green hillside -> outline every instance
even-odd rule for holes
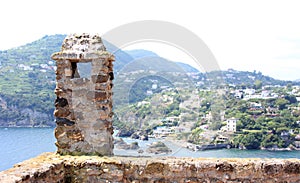
[[[47,36],[28,44],[8,50],[0,51],[0,126],[49,126],[54,125],[53,113],[55,96],[53,91],[55,87],[55,62],[50,58],[52,53],[60,51],[61,45],[66,35],[58,35]],[[111,52],[118,50],[114,54],[117,62],[114,63],[115,75],[121,74],[123,78],[116,77],[114,90],[118,91],[118,86],[124,85],[128,88],[124,79],[129,78],[133,80],[144,76],[140,74],[153,75],[148,80],[152,82],[154,75],[160,76],[155,79],[157,83],[163,83],[160,85],[166,85],[164,79],[158,79],[162,76],[166,79],[172,82],[179,82],[183,80],[182,76],[189,72],[196,71],[191,66],[170,61],[158,56],[154,53],[146,50],[135,50],[126,52],[119,50],[113,45],[104,41],[107,50]],[[264,85],[269,84],[274,84],[285,85],[292,82],[276,80],[270,77],[265,76],[261,73],[257,72],[245,72],[233,70],[222,72],[224,83],[242,85],[253,85],[257,79]],[[130,102],[135,102],[143,100],[146,97],[145,92],[151,88],[154,83],[144,83],[149,81],[144,79],[134,85],[130,86],[133,93],[130,97]],[[206,78],[217,74],[213,72],[209,73],[199,73],[192,78],[194,83],[203,82],[197,87],[207,87],[212,81]],[[136,71],[139,71],[137,76],[132,73]],[[154,93],[159,93],[160,91],[153,90]]]
[[[58,35],[47,36],[28,44],[15,48],[3,51],[0,51],[0,126],[53,126],[54,122],[53,115],[54,107],[53,103],[55,99],[54,91],[55,85],[55,61],[51,60],[51,55],[55,52],[60,51],[62,43],[66,35]],[[130,56],[121,50],[114,53],[116,57],[115,69],[119,69],[133,59]],[[117,50],[114,46],[106,42],[105,43],[108,50]]]
[[[0,52],[0,96],[1,100],[0,126],[7,126],[8,123],[11,126],[17,126],[25,124],[25,126],[45,126],[53,125],[53,107],[54,95],[53,91],[55,86],[55,63],[50,58],[51,54],[60,50],[61,43],[65,36],[63,35],[56,35],[52,36],[47,36],[26,45]],[[26,121],[31,121],[31,124],[26,124]]]

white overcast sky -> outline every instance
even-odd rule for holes
[[[207,45],[213,53],[222,69],[232,68],[237,70],[260,71],[264,74],[280,79],[292,80],[300,78],[300,1],[279,1],[273,0],[267,1],[257,0],[245,1],[239,0],[235,1],[229,0],[212,1],[189,0],[184,1],[168,0],[153,0],[149,1],[133,0],[107,0],[103,1],[97,0],[86,0],[82,1],[72,0],[45,0],[41,1],[33,0],[10,0],[1,2],[1,9],[0,50],[4,50],[31,42],[46,35],[61,34],[67,34],[77,32],[87,32],[103,34],[108,31],[123,24],[141,20],[157,20],[168,21],[183,26],[198,35]],[[179,50],[166,45],[148,43],[148,44],[132,46],[128,48],[140,48],[149,49],[168,59],[179,61],[193,62],[190,58]]]

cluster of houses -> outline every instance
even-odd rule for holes
[[[243,100],[256,99],[276,99],[281,97],[276,93],[270,90],[262,89],[259,93],[254,89],[245,89],[241,90],[237,89],[238,90],[234,90],[230,91],[230,94],[236,98]],[[264,113],[265,116],[270,117],[274,117],[279,116],[279,109],[271,106],[264,106],[259,102],[249,102],[248,105],[248,110],[253,112],[260,113],[258,112]],[[297,101],[300,102],[300,97],[297,97],[298,96],[300,96],[300,86],[293,86],[293,87],[292,91],[288,92],[288,94],[296,96]],[[299,112],[300,108],[300,107],[291,107],[293,111],[298,110]],[[267,88],[271,86],[269,86],[264,87]]]
[[[155,138],[159,138],[166,137],[172,134],[180,133],[190,131],[190,129],[187,129],[179,125],[180,126],[173,126],[174,123],[172,122],[176,121],[180,121],[180,117],[166,117],[168,118],[161,120],[164,121],[164,124],[165,125],[156,127],[153,131],[153,137]],[[232,117],[226,120],[226,125],[221,128],[221,131],[224,132],[236,132],[236,128],[238,119]],[[201,129],[206,130],[208,129],[208,125],[207,124],[205,125],[200,126]]]
[[[242,90],[234,90],[230,92],[235,97],[239,99],[247,100],[252,99],[267,99],[278,98],[279,96],[278,94],[268,90],[262,90],[259,94],[258,92],[257,94],[255,89],[244,89]]]
[[[18,64],[17,67],[22,70],[27,71],[32,71],[37,69],[41,72],[47,72],[47,70],[51,71],[55,71],[56,70],[56,66],[54,66],[54,62],[49,60],[47,64],[39,64],[35,63],[28,65],[22,64]]]
[[[230,95],[231,94],[236,98],[245,100],[254,99],[269,99],[281,97],[279,95],[271,90],[266,89],[272,87],[282,87],[280,86],[266,86],[258,93],[256,89],[251,88],[243,89],[237,89],[230,91]],[[293,86],[293,87],[292,91],[288,92],[288,94],[293,95],[300,95],[300,86]],[[297,97],[297,100],[300,101],[300,97]]]
[[[164,125],[156,127],[153,131],[153,137],[156,138],[161,138],[166,137],[172,134],[181,133],[185,131],[186,131],[186,129],[182,127],[175,125],[174,126],[174,122],[178,122],[180,121],[180,117],[174,116],[170,117],[167,117],[164,119],[162,121]]]

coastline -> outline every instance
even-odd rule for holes
[[[52,152],[56,151],[56,147],[54,144],[56,140],[54,134],[53,128],[8,128],[6,131],[5,128],[0,128],[0,136],[2,140],[0,147],[3,151],[0,151],[0,161],[1,163],[0,170],[6,169],[11,167],[15,164],[21,161],[34,157],[43,152]],[[191,151],[185,147],[186,142],[170,139],[158,139],[162,141],[165,141],[167,146],[172,148],[172,152],[167,154],[154,154],[138,153],[137,150],[115,150],[123,153],[120,155],[127,156],[136,156],[143,157],[141,156],[162,157],[168,156],[177,157],[193,157],[197,158],[201,157],[214,158],[255,158],[253,157],[262,158],[277,158],[284,159],[293,158],[300,159],[300,155],[299,151],[279,151],[255,150],[241,150],[233,148],[231,149],[207,150],[203,151]],[[149,141],[140,141],[133,139],[125,139],[129,142],[138,141],[143,148],[147,148],[155,139],[149,139]],[[119,154],[115,152],[115,156],[118,156]]]
[[[206,151],[222,149],[233,149],[247,151],[258,150],[274,152],[294,151],[300,151],[300,148],[289,148],[291,147],[283,148],[269,148],[251,149],[241,149],[232,147],[230,148],[220,148],[210,149],[198,150],[201,151]],[[194,151],[191,149],[187,148],[188,144],[188,142],[183,140],[176,140],[165,138],[167,139],[162,139],[161,141],[165,143],[166,142],[169,146],[173,146],[177,148],[185,148],[191,151]]]
[[[55,126],[0,126],[0,128],[8,128],[6,129],[11,128],[55,128]]]
[[[296,147],[292,148],[288,148],[290,147],[284,148],[266,148],[262,147],[264,148],[260,148],[260,150],[271,151],[277,152],[286,151],[300,151],[300,148],[294,148]]]
[[[194,151],[191,149],[187,148],[189,143],[187,141],[183,140],[176,140],[166,137],[168,138],[161,138],[155,139],[156,138],[151,138],[149,139],[154,139],[157,141],[161,141],[165,143],[172,151],[173,152],[169,154],[172,154],[175,150],[175,152],[182,148],[188,149],[190,151]],[[289,151],[287,152],[294,151],[300,151],[300,148],[293,147],[281,148],[268,148],[262,147],[259,149],[241,149],[232,147],[229,149],[237,149],[245,151],[258,150],[274,152],[280,152]],[[0,129],[8,130],[9,129],[23,129],[21,128],[28,129],[50,128],[54,129],[56,127],[54,126],[10,126],[4,127],[6,126],[0,126]],[[207,151],[221,149],[227,149],[225,148],[217,148],[213,149],[209,149],[197,150],[200,151]],[[152,155],[148,153],[147,156],[151,156]],[[117,151],[121,151],[123,150],[117,149]],[[136,155],[136,153],[131,153],[134,155]],[[124,152],[121,154],[125,154]],[[131,139],[134,140],[136,139]],[[192,144],[195,145],[197,144]],[[142,154],[137,154],[140,155]]]

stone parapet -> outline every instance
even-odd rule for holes
[[[0,172],[0,183],[11,182],[22,182],[26,183],[33,182],[64,182],[68,183],[73,182],[97,182],[120,183],[125,183],[134,182],[138,183],[157,182],[169,183],[200,182],[209,182],[220,183],[225,182],[236,183],[240,182],[267,183],[281,182],[290,183],[300,183],[300,159],[238,159],[190,158],[161,157],[156,159],[148,157],[110,157],[88,156],[63,156],[53,153],[45,153],[37,157],[23,162],[16,165],[12,168],[6,171]]]

